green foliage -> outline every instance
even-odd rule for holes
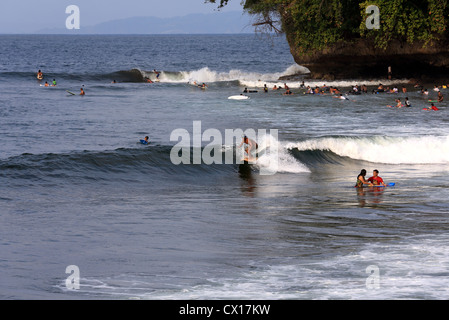
[[[245,10],[259,18],[257,25],[265,24],[277,30],[274,23],[273,17],[279,17],[281,29],[295,45],[295,49],[300,54],[312,54],[330,47],[334,44],[345,41],[345,43],[362,38],[373,39],[376,46],[386,50],[390,42],[395,40],[412,44],[418,41],[426,46],[433,44],[437,41],[447,39],[447,30],[449,22],[449,9],[448,0],[366,0],[362,1],[340,0],[247,0],[241,2]],[[369,5],[376,5],[380,10],[380,29],[368,30],[365,23],[368,15],[365,11]],[[219,7],[225,6],[229,0],[220,0]],[[215,3],[219,0],[205,0],[209,2]]]
[[[397,40],[411,44],[417,41],[422,42],[426,46],[443,38],[446,33],[448,22],[448,5],[447,0],[413,1],[398,0],[373,0],[360,3],[360,7],[362,16],[366,17],[365,8],[369,5],[373,4],[379,7],[381,20],[379,30],[367,30],[364,18],[360,26],[360,35],[374,39],[377,46],[386,49],[390,41]]]

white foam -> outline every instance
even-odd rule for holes
[[[278,264],[268,264],[264,261],[248,261],[249,267],[239,272],[233,272],[223,277],[210,277],[198,279],[191,278],[196,285],[187,279],[161,275],[122,275],[100,279],[80,279],[81,287],[77,294],[135,299],[237,299],[253,299],[260,300],[289,299],[447,299],[449,295],[449,279],[448,275],[449,249],[446,236],[421,235],[401,242],[367,244],[351,253],[339,255],[331,255],[317,259],[288,259]],[[371,275],[368,271],[368,266],[375,266],[378,270],[378,287],[371,287]],[[62,282],[58,287],[63,293],[67,291]],[[160,285],[162,281],[168,285]]]
[[[265,147],[267,151],[259,157],[255,164],[258,169],[266,173],[307,173],[311,171],[302,163],[291,155],[285,146],[285,143],[278,141],[275,137],[269,134],[258,137],[257,143],[262,151]]]
[[[340,156],[354,159],[380,163],[397,164],[440,164],[449,162],[449,136],[397,137],[392,137],[376,136],[359,138],[353,137],[340,137],[336,138],[332,137],[307,140],[302,142],[290,143],[285,146],[289,149],[297,148],[299,151],[314,150],[331,151]]]
[[[306,74],[310,73],[309,69],[294,63],[285,70],[281,72],[264,73],[243,71],[236,68],[226,72],[219,72],[206,67],[197,70],[174,72],[167,72],[161,71],[159,78],[160,82],[171,83],[188,83],[194,85],[205,83],[209,83],[229,81],[239,81],[240,85],[251,88],[263,88],[265,84],[271,89],[274,85],[283,87],[285,83],[291,88],[301,88],[303,81],[293,80],[295,81],[283,80],[279,80],[280,77],[291,76],[299,74]],[[409,79],[393,80],[387,80],[383,79],[375,80],[341,80],[329,81],[305,79],[303,85],[313,87],[331,86],[339,88],[350,87],[357,85],[378,86],[380,82],[385,86],[389,86],[408,83]],[[155,76],[153,72],[140,71],[143,76],[155,80]]]
[[[393,299],[397,298],[412,299],[447,299],[449,295],[449,280],[447,267],[448,261],[447,236],[423,236],[393,244],[389,243],[367,244],[359,250],[345,255],[337,255],[317,261],[310,260],[295,264],[287,262],[280,265],[262,265],[254,261],[252,270],[241,273],[234,278],[214,279],[208,279],[209,284],[196,286],[177,293],[172,293],[168,296],[149,295],[145,298],[198,299],[206,298],[223,299]],[[366,268],[370,266],[378,267],[379,275],[378,288],[371,287],[370,274]]]
[[[200,69],[191,71],[183,71],[176,73],[161,72],[159,79],[161,82],[176,83],[188,83],[192,84],[211,83],[225,81],[238,81],[243,82],[247,81],[251,82],[266,81],[275,81],[280,78],[278,77],[292,75],[300,73],[307,73],[310,71],[306,68],[295,64],[290,66],[282,72],[278,73],[263,73],[242,71],[238,69],[233,69],[227,72],[220,72],[212,70],[208,67],[204,67]],[[152,73],[142,72],[144,76],[152,78]]]

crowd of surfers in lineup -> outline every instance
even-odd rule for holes
[[[349,90],[344,92],[336,87],[323,84],[323,86],[317,86],[313,87],[305,85],[304,81],[300,84],[301,94],[322,95],[331,95],[335,98],[343,100],[350,100],[347,95],[358,95],[371,93],[372,94],[381,94],[385,93],[390,94],[396,94],[401,93],[406,94],[408,91],[405,85],[400,88],[396,85],[392,86],[385,86],[381,83],[374,89],[368,90],[368,88],[365,84],[352,86]],[[437,95],[436,99],[427,101],[432,104],[428,107],[422,109],[426,110],[439,110],[433,103],[440,103],[444,101],[444,97],[441,90],[449,88],[449,84],[446,85],[434,86],[433,90]],[[402,102],[400,98],[395,98],[395,105],[388,105],[388,107],[395,107],[399,108],[412,106],[407,96]],[[291,91],[288,85],[285,83],[282,85],[275,85],[270,89],[274,91],[284,90],[283,95],[291,95],[296,94]],[[413,86],[424,98],[428,98],[429,94],[429,90],[418,83]],[[242,93],[254,93],[259,92],[256,90],[250,90],[246,87]],[[265,84],[263,89],[266,93],[270,91],[266,84]]]
[[[347,95],[356,95],[367,94],[369,90],[365,84],[352,86],[349,91],[343,92],[336,87],[327,85],[311,87],[305,85],[304,81],[301,82],[300,88],[303,94],[331,95],[335,98],[343,100],[350,100]],[[403,85],[400,90],[396,85],[391,87],[389,86],[385,87],[381,82],[377,87],[377,88],[370,91],[373,94],[378,94],[387,93],[394,94],[401,93],[407,94],[407,88]],[[423,108],[423,110],[438,110],[440,109],[433,104],[444,102],[444,97],[441,90],[449,88],[449,84],[446,85],[434,86],[433,91],[436,92],[437,96],[435,100],[428,100],[431,105],[427,107]],[[400,98],[395,98],[395,105],[388,105],[388,107],[395,107],[399,108],[406,107],[412,107],[411,103],[406,96],[403,103]],[[271,90],[276,91],[281,90],[285,90],[283,95],[292,95],[294,94],[285,82],[284,85],[274,85]],[[429,97],[429,90],[418,83],[413,86],[425,97]],[[46,80],[44,86],[48,87],[51,86],[53,87],[57,85],[56,79],[54,79],[50,85]],[[39,81],[43,80],[43,74],[40,69],[37,74],[37,77]],[[242,93],[255,93],[259,90],[250,90],[246,87]],[[199,84],[193,83],[199,87],[206,90],[207,86],[205,83]],[[161,72],[154,70],[156,77],[156,81],[159,81],[159,77]],[[269,89],[265,83],[263,90],[265,93],[269,92]],[[79,95],[85,95],[85,91],[81,87]],[[117,83],[117,81],[113,79],[112,83]],[[149,78],[147,81],[153,82]]]

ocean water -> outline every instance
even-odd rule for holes
[[[425,97],[405,79],[377,79],[334,81],[325,84],[347,92],[356,84],[367,84],[368,94],[348,95],[349,100],[334,99],[332,95],[306,95],[300,80],[278,80],[283,76],[306,71],[292,60],[285,38],[248,35],[95,36],[0,36],[0,271],[0,299],[8,299],[449,299],[449,179],[449,126],[447,102],[437,103],[440,111],[423,111],[436,94],[428,83],[429,95]],[[191,139],[183,142],[200,141],[201,146],[192,146],[192,154],[212,143],[224,154],[239,158],[239,141],[225,141],[226,130],[266,130],[257,140],[278,152],[265,154],[247,171],[243,172],[238,164],[172,164],[171,153],[180,140],[171,134],[183,129]],[[385,182],[395,182],[395,187],[357,189],[353,187],[360,169],[378,169]],[[370,93],[381,82],[387,86],[407,86],[407,94]],[[79,289],[68,286],[66,268],[74,265],[79,269]],[[387,108],[406,95],[412,103],[412,108]],[[248,100],[229,100],[228,96],[239,95],[246,88],[254,91]],[[204,134],[208,128],[222,134],[223,141],[207,139]],[[286,83],[295,94],[287,96],[271,87]],[[154,69],[162,71],[159,82],[144,82],[145,77],[155,80]],[[323,86],[323,82],[304,79],[306,86]],[[42,69],[45,79],[39,83],[36,78],[37,69]],[[40,86],[56,78],[57,87]],[[138,143],[148,134],[150,146]],[[195,83],[209,86],[203,91]],[[83,87],[87,95],[77,95]],[[263,93],[265,83],[270,91]]]

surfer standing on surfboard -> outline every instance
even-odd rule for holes
[[[245,161],[253,161],[257,160],[257,153],[258,145],[254,140],[250,139],[249,139],[245,134],[241,143],[238,147],[239,148],[243,146],[241,145],[245,145],[244,148],[245,153],[244,160]],[[256,157],[255,157],[252,155],[253,151],[256,155]]]
[[[156,75],[156,80],[159,81],[160,73],[160,72],[155,69],[153,71]]]

